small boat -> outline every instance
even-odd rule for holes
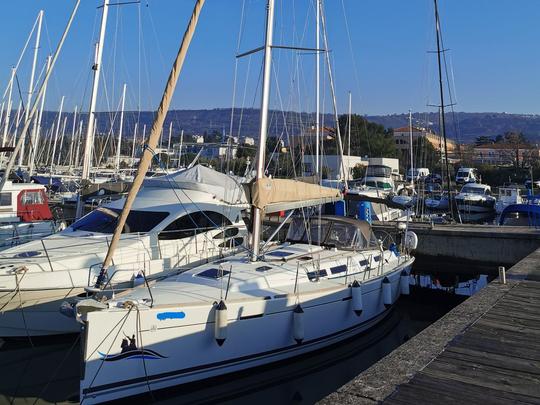
[[[524,226],[537,228],[540,227],[540,196],[530,196],[526,198],[527,203],[515,204],[508,205],[502,212],[499,218],[499,225],[510,226]]]
[[[498,192],[499,192],[496,204],[495,206],[497,214],[501,214],[506,207],[513,204],[520,204],[524,202],[524,188],[517,185],[505,185],[499,188]]]
[[[459,194],[457,194],[455,198],[461,219],[465,222],[475,222],[490,219],[495,215],[495,203],[496,199],[492,195],[490,186],[488,185],[476,183],[468,183],[463,186]]]
[[[14,183],[10,181],[6,181],[3,189],[0,193],[0,250],[15,246],[51,235],[65,227],[65,223],[54,219],[48,204],[48,200],[45,186],[39,184],[27,183]]]
[[[235,253],[244,242],[247,232],[241,213],[247,206],[242,185],[235,178],[202,166],[196,166],[179,173],[146,180],[129,215],[111,266],[108,270],[108,286],[117,292],[149,280],[165,276],[171,272],[177,273],[193,266]],[[117,222],[124,203],[123,199],[103,205],[80,219],[63,231],[51,236],[3,251],[0,255],[0,336],[28,336],[49,335],[79,332],[80,327],[74,320],[60,313],[58,309],[65,300],[79,295],[86,296],[85,289],[95,286]]]

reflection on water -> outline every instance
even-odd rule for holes
[[[467,296],[472,296],[486,286],[489,282],[488,275],[484,274],[480,274],[473,277],[469,276],[465,277],[456,275],[452,280],[440,275],[424,274],[421,273],[417,274],[412,273],[409,278],[409,282],[410,286],[422,289],[438,290],[453,294]]]
[[[384,321],[368,332],[333,347],[292,360],[248,371],[204,381],[154,393],[152,398],[140,395],[139,400],[147,402],[152,400],[160,404],[199,403],[250,404],[257,403],[257,405],[283,403],[311,404],[321,399],[352,379],[361,372],[442,316],[456,305],[465,300],[464,296],[446,293],[444,282],[432,276],[430,285],[441,285],[440,294],[436,296],[417,293],[402,297]],[[55,337],[33,341],[33,347],[25,340],[5,341],[0,350],[0,403],[33,403],[37,397],[39,403],[65,403],[78,401],[79,375],[79,341],[73,337]],[[410,279],[428,285],[424,275]],[[478,288],[479,280],[470,283]],[[133,398],[124,402],[133,403]]]

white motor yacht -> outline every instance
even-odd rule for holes
[[[523,204],[526,200],[524,196],[526,190],[518,185],[504,185],[498,189],[499,194],[495,205],[496,213],[500,215],[507,206],[514,204]]]
[[[272,247],[263,253],[263,259],[253,262],[248,254],[240,254],[196,268],[120,294],[105,303],[81,301],[76,309],[84,326],[83,353],[84,368],[81,378],[80,392],[81,403],[97,403],[203,379],[266,364],[304,354],[338,342],[371,328],[387,314],[402,292],[408,293],[409,272],[414,259],[405,250],[400,252],[395,245],[387,249],[376,239],[368,222],[342,217],[298,218],[290,225],[286,242]],[[414,238],[411,232],[403,239],[409,241]]]
[[[146,180],[136,199],[128,218],[111,266],[107,271],[109,288],[117,289],[128,287],[175,272],[237,252],[243,242],[247,231],[240,212],[247,206],[243,189],[237,179],[201,166],[197,166],[179,173]],[[51,236],[3,251],[0,255],[0,336],[35,336],[79,332],[79,326],[75,321],[61,314],[58,309],[65,299],[85,294],[85,289],[95,285],[124,202],[122,199],[104,205],[88,214],[63,231]]]
[[[476,183],[468,183],[463,186],[459,194],[457,194],[455,198],[459,213],[463,221],[472,221],[470,222],[480,221],[492,217],[495,213],[495,203],[496,199],[492,196],[490,186],[488,185]]]

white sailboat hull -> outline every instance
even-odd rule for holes
[[[401,275],[403,270],[409,271],[414,259],[412,258],[376,277],[362,283],[363,310],[359,316],[353,310],[350,283],[298,294],[284,294],[265,297],[251,297],[227,302],[227,339],[220,347],[216,342],[214,328],[214,306],[207,304],[174,307],[169,305],[149,308],[88,313],[85,333],[84,373],[81,379],[81,400],[85,403],[97,403],[200,380],[287,359],[329,346],[369,329],[383,318],[390,305],[384,305],[383,290],[383,278],[390,280],[392,305],[399,297],[400,289]],[[295,341],[293,311],[298,303],[303,307],[304,338],[300,344]],[[122,339],[134,335],[138,349],[119,354]]]

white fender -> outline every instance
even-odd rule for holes
[[[293,312],[293,336],[297,344],[301,344],[304,338],[304,311],[299,303],[295,308]]]
[[[215,307],[215,339],[218,345],[222,346],[227,337],[227,326],[228,322],[227,315],[227,308],[225,302],[222,299]]]
[[[415,233],[411,231],[407,231],[404,236],[404,245],[406,249],[410,250],[414,250],[417,248],[418,244],[418,237]]]
[[[390,280],[386,277],[385,277],[382,282],[382,288],[383,302],[386,308],[389,308],[392,304],[392,288]]]
[[[355,279],[351,286],[351,288],[352,304],[353,310],[358,317],[362,314],[363,310],[362,290],[361,285],[357,280],[356,280]]]
[[[400,280],[400,284],[401,294],[404,295],[409,295],[410,293],[409,276],[406,270],[401,271]]]

